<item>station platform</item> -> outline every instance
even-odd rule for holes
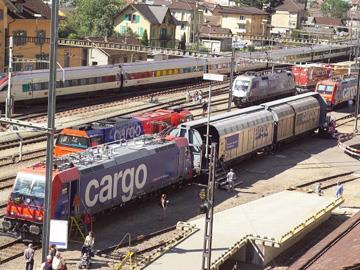
[[[211,269],[233,269],[227,265],[228,259],[260,266],[264,266],[282,252],[302,238],[307,233],[329,218],[332,210],[344,201],[340,198],[328,197],[296,191],[282,191],[263,198],[214,214],[212,250],[211,259],[212,265]],[[197,228],[186,238],[181,240],[175,245],[157,258],[148,258],[151,263],[142,269],[153,270],[201,269],[205,219],[201,218],[188,223],[190,227]]]

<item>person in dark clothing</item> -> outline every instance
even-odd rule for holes
[[[46,263],[45,261],[41,266],[41,269],[44,270],[53,270],[52,265],[52,258],[50,254],[49,254],[46,259]]]
[[[161,207],[163,210],[162,220],[166,218],[166,211],[169,201],[167,198],[166,194],[162,194],[161,196],[160,203]]]
[[[49,251],[49,255],[51,256],[51,260],[55,257],[57,250],[57,249],[55,244],[51,244]]]
[[[208,108],[208,101],[206,100],[204,100],[202,106],[203,111],[203,115],[204,117],[207,112]]]

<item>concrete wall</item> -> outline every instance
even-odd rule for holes
[[[299,232],[296,236],[288,240],[278,248],[271,247],[265,246],[264,253],[264,265],[266,265],[270,262],[277,256],[281,253],[283,252],[303,238],[304,236],[313,230],[326,220],[331,216],[331,212],[329,211],[320,218],[317,220],[312,224],[306,227],[303,231]],[[263,247],[262,245],[259,246]]]

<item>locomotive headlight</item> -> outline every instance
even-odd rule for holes
[[[34,218],[37,219],[35,220],[42,221],[43,217],[39,216],[38,216]]]
[[[10,215],[12,215],[12,216],[16,215],[16,213],[12,211],[11,210]]]

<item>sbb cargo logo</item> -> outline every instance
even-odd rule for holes
[[[103,179],[93,179],[88,182],[85,191],[85,203],[88,208],[95,206],[98,202],[103,203],[121,196],[121,200],[124,202],[131,200],[135,188],[138,190],[142,189],[145,185],[147,180],[147,168],[145,164],[141,164],[136,168],[134,167],[119,171],[113,175],[106,175],[101,178]]]
[[[143,134],[140,124],[134,124],[136,125],[127,126],[129,127],[117,128],[115,129],[113,134],[114,140],[119,140],[126,139],[124,140],[132,139],[139,136]]]

